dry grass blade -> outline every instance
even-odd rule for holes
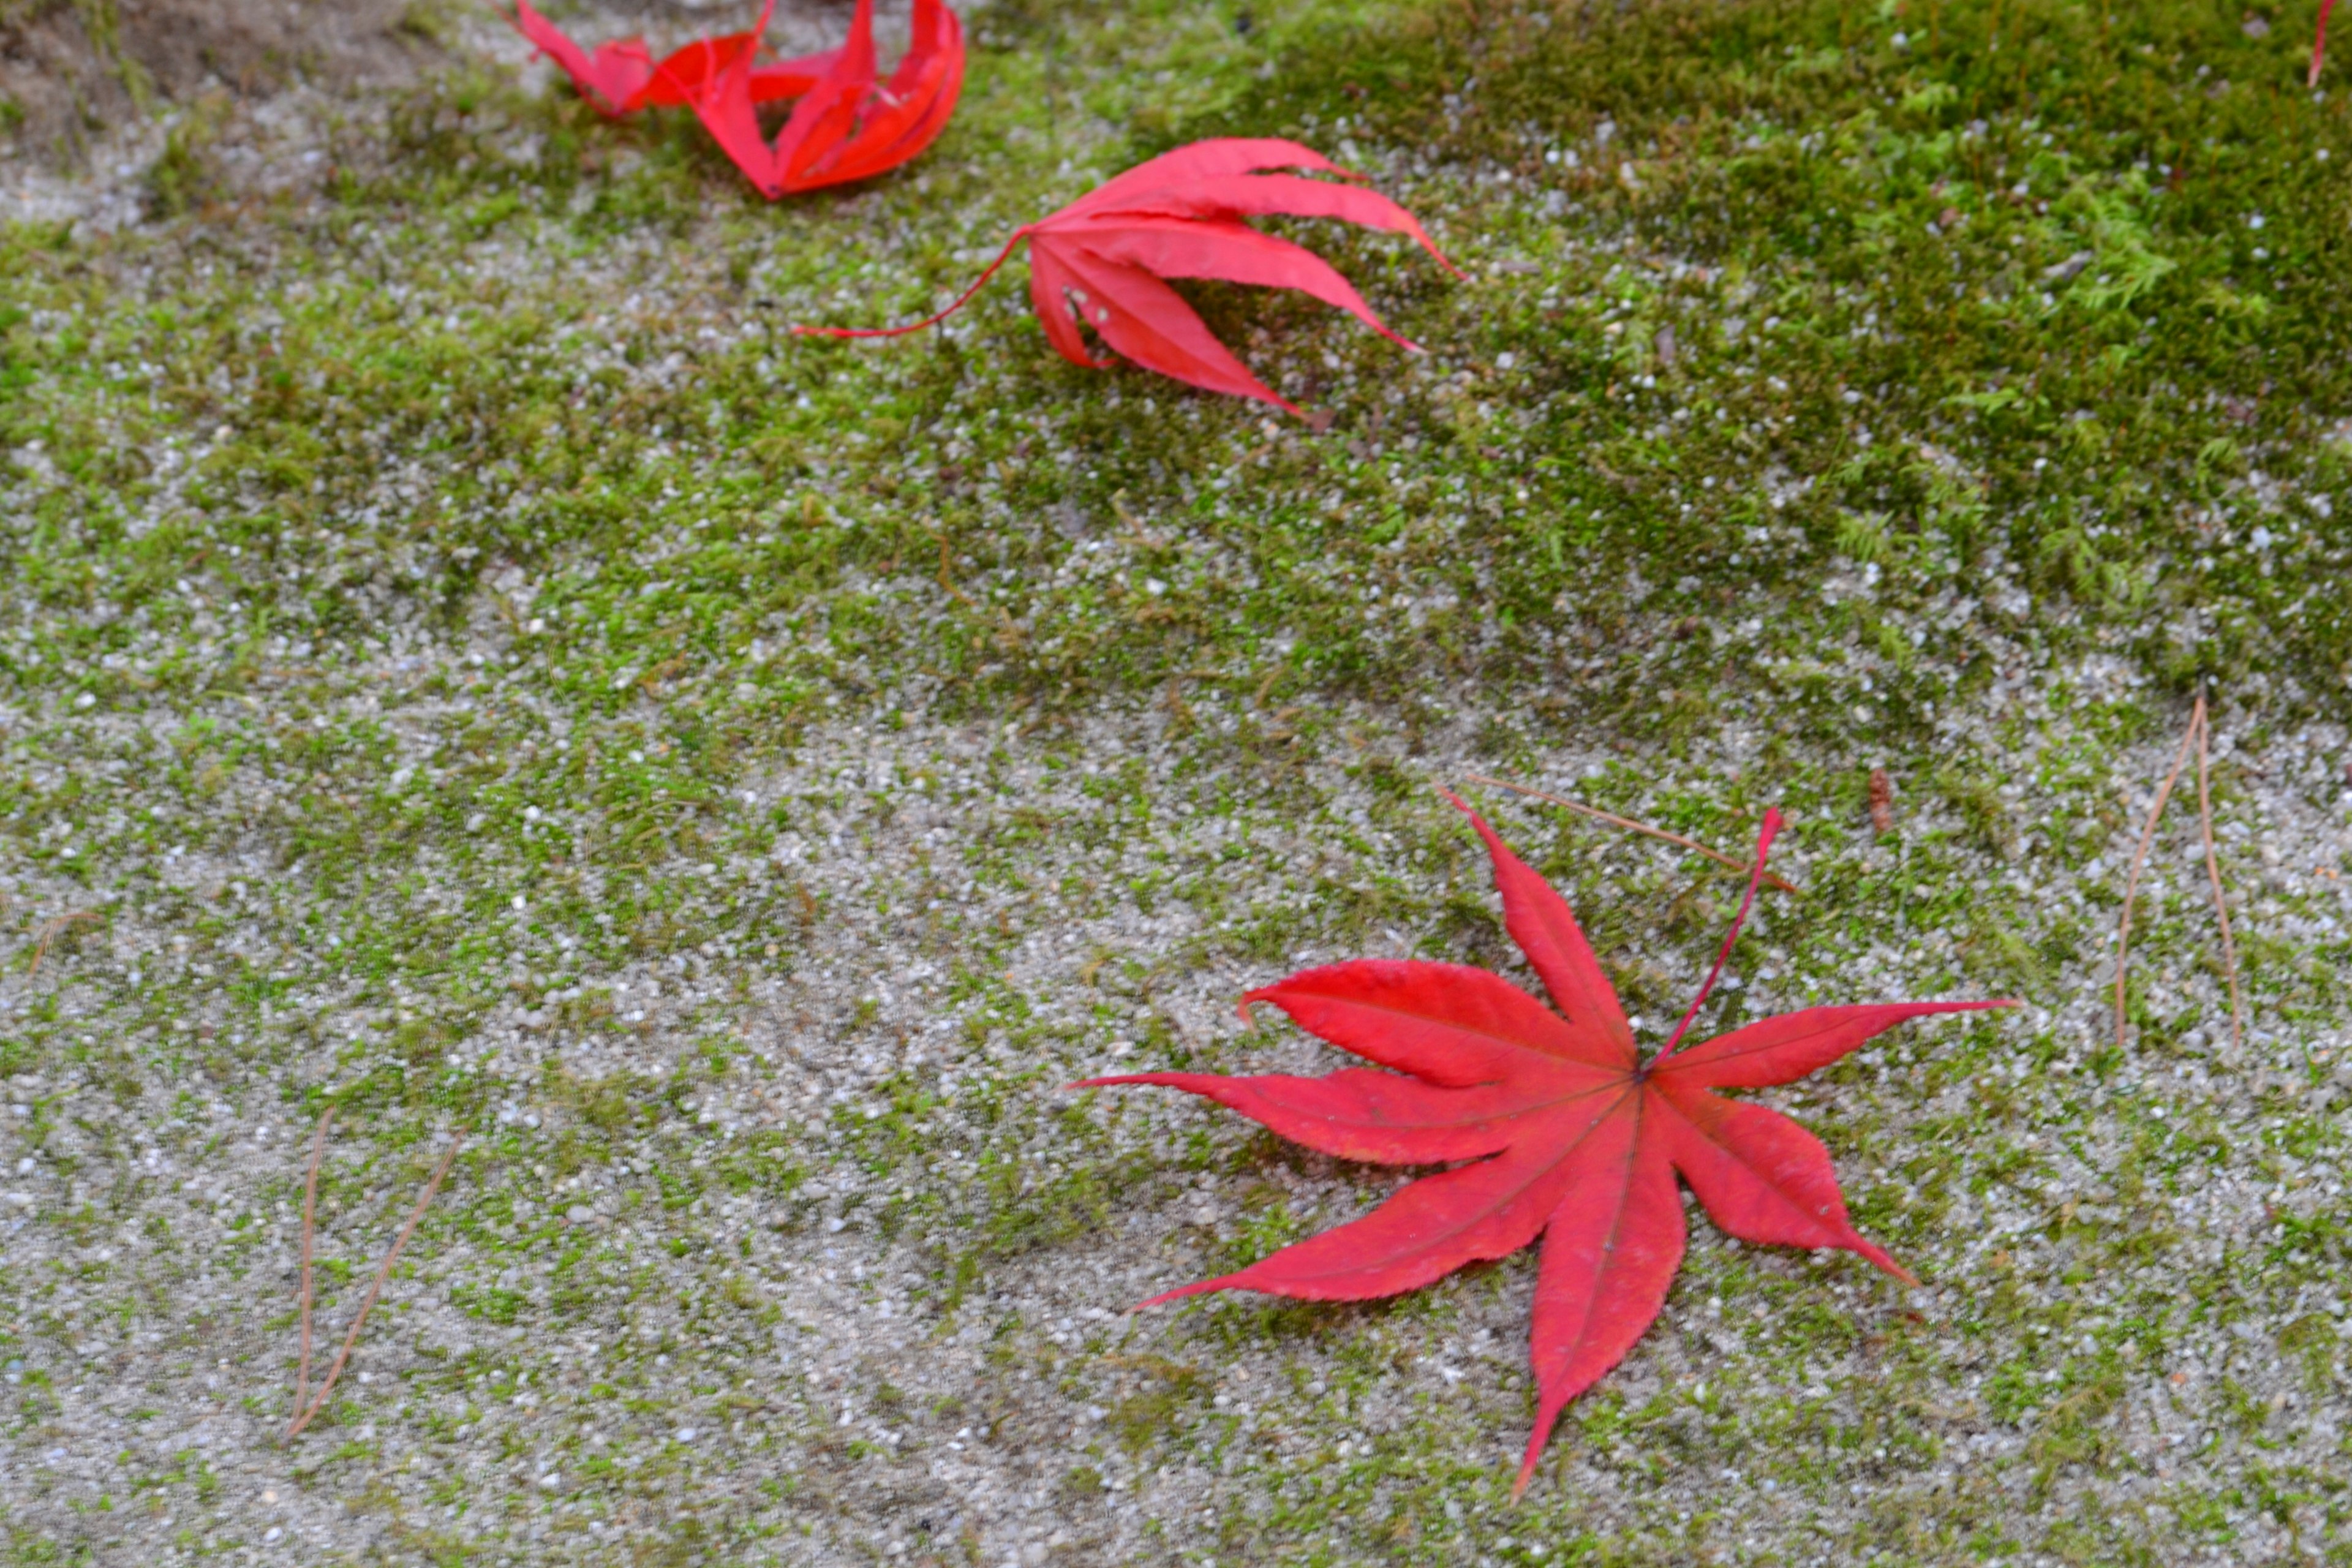
[[[322,1160],[324,1141],[337,1110],[331,1103],[322,1115],[315,1131],[308,1166],[301,1232],[299,1299],[300,1342],[299,1363],[294,1404],[295,1416],[299,1421],[306,1405],[312,1346],[314,1285],[313,1261],[316,1192]]]
[[[2206,704],[2201,694],[2196,700],[2188,729],[2171,767],[2161,784],[2152,805],[2131,866],[2119,921],[2115,999],[2116,1044],[2120,1050],[2126,1044],[2126,994],[2128,949],[2133,910],[2139,880],[2162,813],[2194,746],[2198,745],[2206,722]]]
[[[323,1408],[347,1363],[388,1277],[442,1184],[465,1139],[462,1132],[454,1136],[446,1152],[435,1169],[424,1191],[373,1277],[340,1350],[322,1380],[316,1397],[299,1411],[286,1435],[290,1438],[299,1434]],[[306,1310],[304,1326],[307,1360],[309,1318]],[[308,1296],[306,1268],[306,1308]]]
[[[1554,794],[1485,775],[1467,773],[1463,776],[1469,782],[1500,789],[1546,802],[1600,821],[1684,847],[1719,864],[1744,878],[1750,874],[1753,863],[1741,861],[1686,837],[1615,815]],[[1761,884],[1795,895],[1800,889],[1769,870],[1763,876]]]
[[[73,924],[79,922],[95,922],[99,917],[93,911],[77,910],[57,916],[44,921],[37,930],[27,974],[37,973],[47,953],[57,938]]]
[[[2220,927],[2225,974],[2231,1000],[2231,1057],[2234,1061],[2242,1051],[2242,1010],[2233,939],[2218,859],[2212,819],[2209,781],[2209,756],[2210,722],[2209,714],[2199,727],[2198,765],[2197,772],[2200,827],[2204,854]]]

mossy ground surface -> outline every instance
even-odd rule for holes
[[[2340,94],[2302,89],[2303,14],[2023,0],[1643,5],[1022,4],[980,10],[964,108],[921,163],[864,189],[763,205],[681,117],[603,124],[462,5],[419,14],[467,65],[290,123],[224,99],[187,111],[96,223],[0,227],[0,911],[17,936],[0,985],[1,1527],[8,1563],[2152,1563],[2348,1561],[2345,1125],[2352,522],[2352,146]],[[1129,1319],[1129,1303],[1364,1210],[1399,1177],[1303,1156],[1212,1107],[1057,1087],[1109,1067],[1320,1071],[1332,1054],[1233,1000],[1302,962],[1412,952],[1516,974],[1474,842],[1434,789],[1476,772],[1546,787],[1738,851],[1778,802],[1797,897],[1768,897],[1706,1026],[1816,1001],[2011,994],[2017,1012],[1916,1026],[1784,1092],[1833,1152],[1859,1221],[1922,1278],[1907,1291],[1850,1258],[1741,1248],[1701,1221],[1659,1324],[1568,1417],[1524,1502],[1509,1488],[1529,1414],[1525,1255],[1366,1307],[1220,1298]],[[947,298],[1018,224],[1179,140],[1291,133],[1358,166],[1427,219],[1467,280],[1388,240],[1301,226],[1425,356],[1287,297],[1192,288],[1215,328],[1328,429],[1053,357],[1009,280],[932,336],[856,347],[793,340],[789,322],[905,320]],[[1739,888],[1703,859],[1486,788],[1470,793],[1576,904],[1647,1037],[1662,1037],[1706,965]],[[2189,791],[2156,841],[2120,1049],[2110,1019],[2115,917],[2137,829],[2199,690],[2216,706],[2212,798],[2249,1025],[2235,1045]],[[467,1137],[325,1415],[288,1441],[303,1159],[335,1104],[320,1191],[321,1331],[331,1345],[433,1162]],[[1871,826],[1871,771],[1893,782],[1893,831]]]

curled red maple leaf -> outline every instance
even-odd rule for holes
[[[738,168],[769,198],[878,175],[919,155],[944,130],[959,98],[966,59],[960,18],[940,0],[914,0],[909,47],[887,83],[877,83],[871,0],[856,0],[846,43],[838,49],[760,66],[754,59],[774,6],[769,0],[751,30],[690,42],[656,64],[641,39],[630,38],[583,50],[522,0],[517,0],[519,28],[560,65],[601,112],[615,117],[651,106],[688,106]],[[799,100],[772,145],[759,128],[757,105],[787,98]]]
[[[1917,1002],[1815,1008],[1763,1019],[1683,1050],[1680,1044],[1722,970],[1753,900],[1780,816],[1767,811],[1748,891],[1707,979],[1664,1048],[1644,1062],[1617,999],[1566,902],[1454,796],[1488,847],[1509,933],[1549,993],[1553,1008],[1485,970],[1418,961],[1359,961],[1310,969],[1244,996],[1241,1007],[1271,1003],[1317,1037],[1391,1070],[1349,1068],[1318,1079],[1151,1072],[1089,1079],[1073,1088],[1158,1084],[1213,1099],[1294,1141],[1347,1160],[1397,1165],[1452,1163],[1414,1182],[1368,1215],[1280,1250],[1238,1272],[1168,1290],[1137,1307],[1238,1288],[1308,1300],[1371,1300],[1423,1287],[1472,1261],[1501,1258],[1543,1237],[1530,1339],[1539,1405],[1517,1484],[1524,1492],[1560,1410],[1626,1355],[1660,1310],[1685,1247],[1678,1173],[1719,1227],[1748,1243],[1849,1249],[1905,1281],[1912,1277],[1850,1224],[1826,1148],[1790,1117],[1716,1091],[1793,1082],[1909,1017],[2014,1005],[2007,1001]]]
[[[2307,88],[2315,88],[2322,71],[2326,27],[2335,0],[2322,0],[2316,22],[2312,54],[2307,74]]]
[[[1256,380],[1163,279],[1179,276],[1295,289],[1349,312],[1409,352],[1418,347],[1388,328],[1344,277],[1314,253],[1242,222],[1250,216],[1326,217],[1408,235],[1442,265],[1459,275],[1410,212],[1385,197],[1357,185],[1263,171],[1293,168],[1358,179],[1300,143],[1272,138],[1223,138],[1193,142],[1129,169],[1083,198],[1017,231],[966,291],[937,314],[907,326],[876,329],[795,326],[795,333],[842,338],[891,337],[936,325],[974,297],[1024,239],[1031,244],[1031,300],[1054,348],[1074,364],[1108,368],[1088,352],[1082,331],[1090,328],[1112,351],[1147,368],[1203,389],[1264,401],[1296,415],[1301,410]]]

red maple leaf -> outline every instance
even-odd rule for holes
[[[795,332],[840,338],[890,337],[932,326],[967,303],[1026,239],[1031,245],[1030,297],[1052,345],[1073,364],[1108,368],[1089,353],[1081,328],[1089,329],[1120,356],[1191,385],[1269,403],[1296,415],[1301,411],[1256,380],[1163,279],[1182,277],[1296,289],[1349,312],[1411,352],[1418,348],[1389,329],[1343,276],[1310,250],[1249,226],[1244,217],[1272,215],[1332,218],[1410,236],[1448,269],[1455,271],[1409,211],[1360,186],[1261,171],[1297,168],[1357,179],[1302,144],[1284,140],[1229,138],[1193,142],[1129,169],[1068,206],[1015,231],[997,257],[962,295],[936,315],[904,327],[865,330],[800,326]]]
[[[841,48],[761,66],[754,59],[774,5],[768,0],[753,29],[689,43],[656,64],[642,41],[632,37],[585,52],[522,0],[518,0],[518,26],[562,67],[600,111],[615,117],[648,106],[688,106],[735,163],[768,198],[871,177],[915,158],[944,130],[960,95],[966,57],[960,20],[940,0],[914,0],[909,48],[887,83],[877,83],[871,0],[856,0],[847,41]],[[757,105],[787,98],[799,100],[772,145],[760,128]]]
[[[1814,1008],[1760,1020],[1683,1050],[1677,1048],[1722,969],[1753,900],[1780,815],[1767,811],[1749,889],[1709,977],[1664,1048],[1643,1062],[1622,1008],[1566,902],[1456,798],[1488,847],[1508,931],[1550,994],[1552,1008],[1486,970],[1419,961],[1357,961],[1305,971],[1245,996],[1241,1007],[1269,1002],[1317,1037],[1394,1071],[1349,1068],[1322,1078],[1152,1073],[1095,1079],[1072,1087],[1159,1084],[1213,1099],[1296,1142],[1347,1160],[1402,1166],[1465,1162],[1413,1182],[1369,1215],[1285,1248],[1239,1272],[1171,1289],[1137,1307],[1234,1288],[1325,1301],[1377,1299],[1425,1286],[1471,1261],[1501,1258],[1543,1236],[1530,1340],[1539,1405],[1517,1485],[1524,1491],[1560,1409],[1619,1363],[1658,1314],[1684,1253],[1685,1230],[1677,1172],[1721,1229],[1748,1243],[1850,1249],[1906,1282],[1913,1278],[1852,1226],[1824,1145],[1786,1115],[1715,1091],[1794,1082],[1906,1018],[2014,1005],[2001,1001],[1906,1003]]]

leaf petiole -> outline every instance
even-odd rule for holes
[[[1750,912],[1764,876],[1769,847],[1783,821],[1776,806],[1766,810],[1759,839],[1749,882],[1741,905],[1720,948],[1715,965],[1664,1047],[1652,1058],[1651,1067],[1675,1053],[1722,973],[1741,929]]]
[[[1016,247],[1031,233],[1029,226],[1014,231],[995,258],[972,283],[949,305],[926,319],[901,326],[869,329],[860,329],[796,324],[790,329],[794,335],[821,336],[840,339],[884,338],[912,333],[937,324],[966,305],[992,278],[1010,258]]]

